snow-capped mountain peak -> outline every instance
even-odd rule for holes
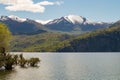
[[[26,21],[26,19],[18,17],[18,16],[11,15],[7,17],[11,18],[10,19],[20,22],[22,22]]]
[[[73,15],[70,15],[63,17],[68,21],[74,24],[81,24],[87,21],[86,18],[85,18],[81,16]]]
[[[8,20],[12,20],[20,22],[22,22],[26,21],[26,19],[18,17],[18,16],[11,15],[9,16],[2,16],[1,15],[0,20],[4,21]]]
[[[87,19],[81,16],[73,15],[69,15],[67,16],[66,16],[52,20],[45,24],[45,25],[56,24],[63,22],[64,23],[70,23],[74,25],[75,24],[80,24],[78,25],[82,24],[85,24],[89,22]]]

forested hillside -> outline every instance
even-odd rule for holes
[[[12,41],[11,44],[11,51],[19,52],[23,51],[36,52],[42,52],[47,51],[47,47],[49,46],[53,47],[52,46],[57,44],[58,43],[63,41],[72,37],[72,36],[65,34],[59,33],[55,33],[49,32],[51,33],[44,33],[33,35],[18,35],[14,36]]]
[[[115,27],[113,26],[117,24],[116,23],[115,24],[109,28],[101,30],[99,30],[92,32],[84,34],[83,34],[74,39],[68,40],[65,41],[58,44],[59,45],[55,45],[49,48],[52,48],[48,50],[52,51],[59,52],[119,52],[120,50],[120,25],[115,26]],[[118,25],[118,21],[117,23]]]

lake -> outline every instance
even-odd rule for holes
[[[72,53],[68,54],[69,53],[64,54],[60,53],[39,53],[26,53],[23,55],[27,58],[34,57],[38,57],[42,60],[40,64],[39,63],[39,67],[35,68],[21,68],[18,66],[12,71],[0,71],[0,80],[120,80],[120,54],[118,53],[75,53],[77,54]],[[13,53],[11,54],[15,54],[17,53]],[[19,54],[18,52],[17,54]]]

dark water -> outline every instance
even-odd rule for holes
[[[40,64],[38,65],[41,67],[37,68],[24,68],[16,67],[15,70],[11,71],[0,71],[0,80],[120,80],[120,54],[118,53],[108,53],[110,54],[104,53],[87,53],[69,54],[44,54],[32,53],[30,54],[24,54],[24,56],[28,58],[31,57],[40,57],[41,61],[42,60]]]

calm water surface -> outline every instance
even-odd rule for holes
[[[61,53],[53,54],[46,54],[32,53],[30,54],[26,53],[23,55],[27,58],[34,57],[38,57],[42,60],[40,64],[38,65],[41,67],[37,68],[24,68],[16,67],[15,70],[11,71],[0,71],[0,80],[120,80],[120,54],[118,53],[108,53],[110,54],[104,53],[86,53],[68,54],[59,54]]]

